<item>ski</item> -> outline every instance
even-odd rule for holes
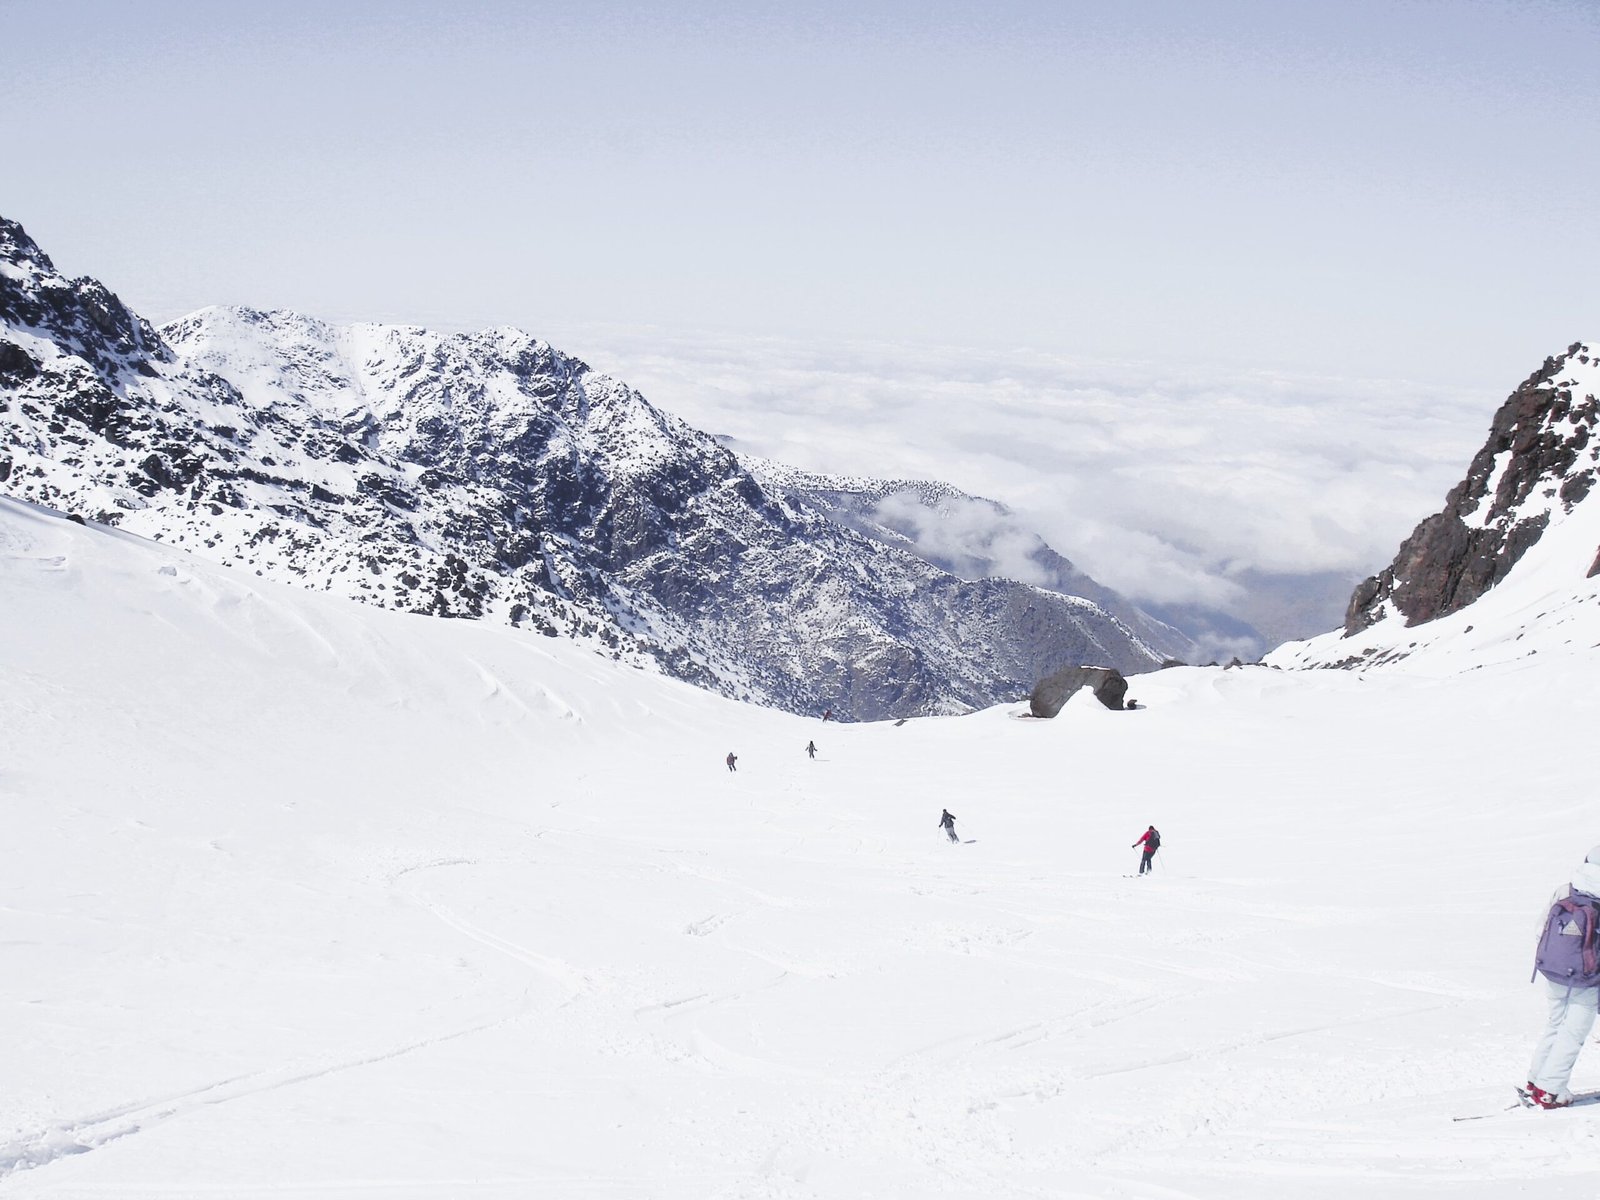
[[[1566,1108],[1583,1107],[1600,1104],[1600,1091],[1574,1095],[1570,1103],[1558,1109],[1544,1110],[1537,1104],[1532,1095],[1525,1087],[1515,1086],[1518,1102],[1491,1112],[1452,1117],[1453,1122],[1473,1121],[1487,1119],[1517,1110],[1519,1108],[1544,1111],[1561,1111]]]
[[[1565,1108],[1583,1107],[1600,1104],[1600,1091],[1573,1094],[1570,1103],[1549,1111],[1560,1111]],[[1525,1087],[1517,1086],[1516,1090],[1521,1106],[1531,1108],[1540,1108],[1532,1095]]]

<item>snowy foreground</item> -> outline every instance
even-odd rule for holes
[[[960,718],[842,727],[741,706],[526,633],[386,612],[262,582],[151,544],[0,501],[0,1196],[11,1197],[1110,1197],[1590,1197],[1600,1183],[1600,1108],[1507,1113],[1544,1008],[1527,972],[1546,895],[1600,835],[1591,747],[1598,718],[1595,637],[1469,671],[1441,655],[1410,671],[1175,670],[1134,681],[1144,712],[1111,714],[1080,696],[1053,723],[1015,719],[1021,705]],[[1166,836],[1163,873],[1141,881],[1130,842],[1152,821]],[[1590,1048],[1573,1083],[1600,1087],[1600,1049]],[[949,846],[935,826],[944,805],[969,843]]]

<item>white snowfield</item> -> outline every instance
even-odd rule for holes
[[[743,706],[525,632],[393,613],[265,582],[135,538],[0,500],[0,1197],[19,1197],[971,1198],[1592,1197],[1600,1181],[1600,1107],[1509,1112],[1544,1010],[1527,973],[1546,896],[1600,836],[1594,783],[1597,611],[1528,635],[1542,652],[1439,673],[1179,669],[1133,680],[1143,711],[1112,714],[1081,695],[1053,722],[1015,719],[1022,706],[902,724],[838,726]],[[1166,838],[1157,875],[1139,880],[1131,842],[1153,821]],[[1600,1049],[1589,1048],[1574,1085],[1600,1087]],[[956,813],[961,846],[936,828],[942,806]]]

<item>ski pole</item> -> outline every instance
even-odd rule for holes
[[[1162,868],[1162,872],[1166,874],[1164,859],[1160,859],[1160,852],[1158,848],[1155,856],[1160,863]]]

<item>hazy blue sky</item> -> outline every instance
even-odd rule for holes
[[[5,149],[0,211],[21,220],[69,272],[94,273],[158,320],[218,301],[287,306],[334,318],[402,319],[440,326],[613,324],[796,337],[860,337],[1383,376],[1430,374],[1507,389],[1553,348],[1600,329],[1600,3],[1302,3],[908,4],[142,3],[0,0],[7,49],[0,87]]]

